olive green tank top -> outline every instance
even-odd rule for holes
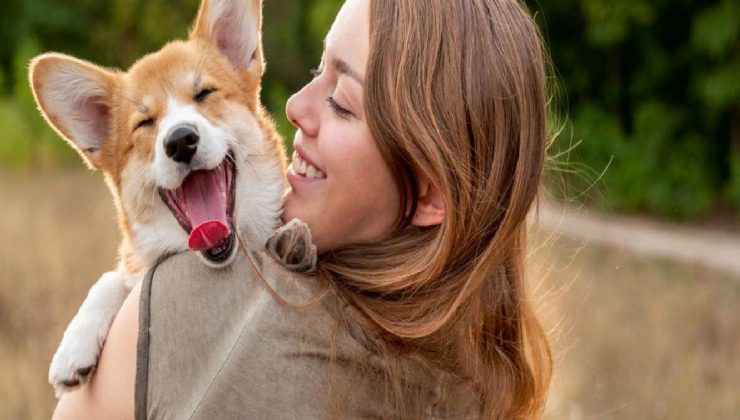
[[[388,408],[387,390],[382,385],[380,361],[339,325],[336,314],[343,306],[334,294],[329,293],[317,302],[302,308],[278,303],[255,273],[254,266],[242,252],[233,264],[223,269],[209,268],[193,253],[184,253],[169,258],[152,269],[145,277],[141,293],[135,400],[136,420],[155,419],[159,420],[312,419],[340,418],[363,419],[400,418],[399,414]],[[254,259],[270,285],[283,298],[294,305],[309,302],[322,292],[317,280],[285,271],[265,254]],[[429,390],[429,402],[423,413],[415,418],[473,418],[475,404],[470,392],[462,389],[454,413],[441,413],[436,407],[442,396],[435,394],[437,387],[432,375],[420,375],[410,381]]]

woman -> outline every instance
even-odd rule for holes
[[[324,56],[315,78],[289,101],[286,113],[296,128],[294,168],[304,165],[327,175],[313,180],[290,171],[284,219],[300,218],[310,226],[320,253],[317,278],[331,287],[326,299],[341,302],[331,314],[344,327],[325,353],[337,356],[323,367],[353,380],[352,386],[328,388],[327,382],[305,383],[300,392],[342,401],[323,416],[356,417],[383,404],[375,413],[382,417],[464,416],[501,419],[538,417],[545,403],[551,368],[549,346],[525,293],[526,216],[537,194],[546,150],[544,56],[536,27],[518,0],[347,0],[327,37]],[[136,365],[137,312],[141,291],[138,287],[125,303],[111,331],[93,381],[80,392],[67,395],[60,403],[54,418],[131,418]],[[361,352],[343,360],[345,346]],[[290,413],[291,398],[275,402]],[[280,309],[279,317],[293,316],[290,309]],[[244,360],[249,364],[264,356],[260,353]],[[273,366],[275,375],[281,376],[281,366]]]

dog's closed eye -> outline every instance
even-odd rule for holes
[[[202,89],[197,93],[193,96],[193,100],[198,103],[202,103],[209,96],[213,93],[217,91],[217,89],[210,87]]]
[[[135,131],[141,128],[148,127],[150,127],[154,125],[156,121],[153,117],[150,117],[139,122],[136,126],[134,130]]]

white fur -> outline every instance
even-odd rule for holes
[[[185,105],[170,97],[167,114],[160,124],[154,160],[151,164],[130,163],[123,171],[121,189],[121,204],[128,215],[138,215],[132,224],[133,242],[131,246],[142,259],[141,264],[151,266],[163,255],[187,250],[187,235],[158,195],[157,188],[178,188],[191,170],[215,168],[224,160],[229,150],[233,152],[237,168],[234,217],[240,237],[258,250],[262,247],[274,230],[281,211],[281,198],[284,187],[284,179],[280,163],[273,159],[266,159],[268,140],[260,128],[253,114],[245,107],[234,105],[224,111],[228,118],[220,122],[210,122],[193,105]],[[201,137],[197,152],[190,165],[184,165],[169,159],[164,151],[164,139],[171,129],[182,124],[191,124],[197,127]]]
[[[131,162],[123,171],[121,178],[121,205],[126,213],[130,215],[137,214],[131,221],[132,237],[133,243],[128,245],[135,251],[131,254],[138,256],[137,266],[153,266],[161,256],[187,250],[187,244],[188,236],[162,201],[158,193],[154,167],[147,163],[139,163]]]
[[[224,159],[228,151],[227,141],[224,137],[224,132],[209,121],[191,104],[184,104],[169,96],[167,112],[160,122],[158,135],[155,144],[155,157],[154,166],[157,185],[166,189],[174,189],[180,186],[183,180],[192,170],[205,169],[212,169],[218,166]],[[196,127],[200,136],[200,140],[197,151],[189,165],[185,165],[174,161],[167,156],[164,147],[167,137],[174,128],[184,124],[190,124]]]
[[[259,128],[253,115],[246,110],[235,107],[227,112],[229,119],[222,124],[232,132],[229,138],[246,140],[232,142],[231,148],[234,152],[238,170],[234,217],[237,224],[237,228],[244,239],[254,244],[255,248],[260,249],[274,231],[282,209],[281,198],[285,188],[283,171],[279,161],[262,157],[266,154],[267,140],[264,133]]]
[[[170,94],[166,113],[160,119],[152,162],[129,161],[122,171],[118,202],[129,222],[131,236],[121,247],[121,254],[133,260],[133,266],[150,267],[168,253],[187,251],[187,235],[159,196],[158,188],[177,189],[192,170],[215,168],[227,158],[229,150],[233,152],[237,170],[234,215],[235,228],[247,247],[260,251],[278,225],[281,208],[281,200],[285,184],[280,162],[269,154],[268,141],[253,114],[246,107],[233,104],[223,112],[228,116],[224,121],[211,121],[198,111],[196,105],[179,102]],[[49,379],[59,395],[70,389],[64,382],[71,380],[87,381],[88,376],[78,375],[79,369],[96,365],[100,350],[112,321],[132,287],[143,277],[143,273],[130,273],[122,264],[117,271],[104,274],[94,286],[67,330],[50,367]],[[99,148],[102,137],[87,125],[91,117],[70,109],[70,103],[83,104],[90,98],[106,97],[104,85],[89,74],[72,66],[52,74],[53,83],[46,85],[40,93],[50,109],[61,116],[64,128],[70,132],[76,145],[83,150]],[[211,0],[206,23],[209,33],[232,63],[239,66],[251,64],[251,55],[259,43],[259,10],[252,10],[253,1],[237,0]],[[191,124],[198,129],[200,140],[197,151],[189,165],[178,163],[167,157],[163,142],[173,128],[182,124]],[[195,74],[185,73],[172,81],[191,84]],[[143,99],[147,103],[153,99],[148,97]]]
[[[117,271],[103,274],[90,290],[87,297],[65,332],[61,343],[52,360],[49,375],[49,381],[53,384],[58,384],[62,381],[76,379],[81,383],[85,383],[89,375],[82,376],[77,373],[78,369],[95,367],[99,354],[114,318],[133,286],[139,282],[141,277],[137,275]],[[64,387],[56,386],[57,397],[64,391]]]

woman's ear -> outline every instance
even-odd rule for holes
[[[418,227],[429,227],[439,225],[443,222],[445,215],[445,201],[441,190],[432,183],[427,180],[422,180],[420,184],[419,195],[416,211],[411,220],[411,224]]]

